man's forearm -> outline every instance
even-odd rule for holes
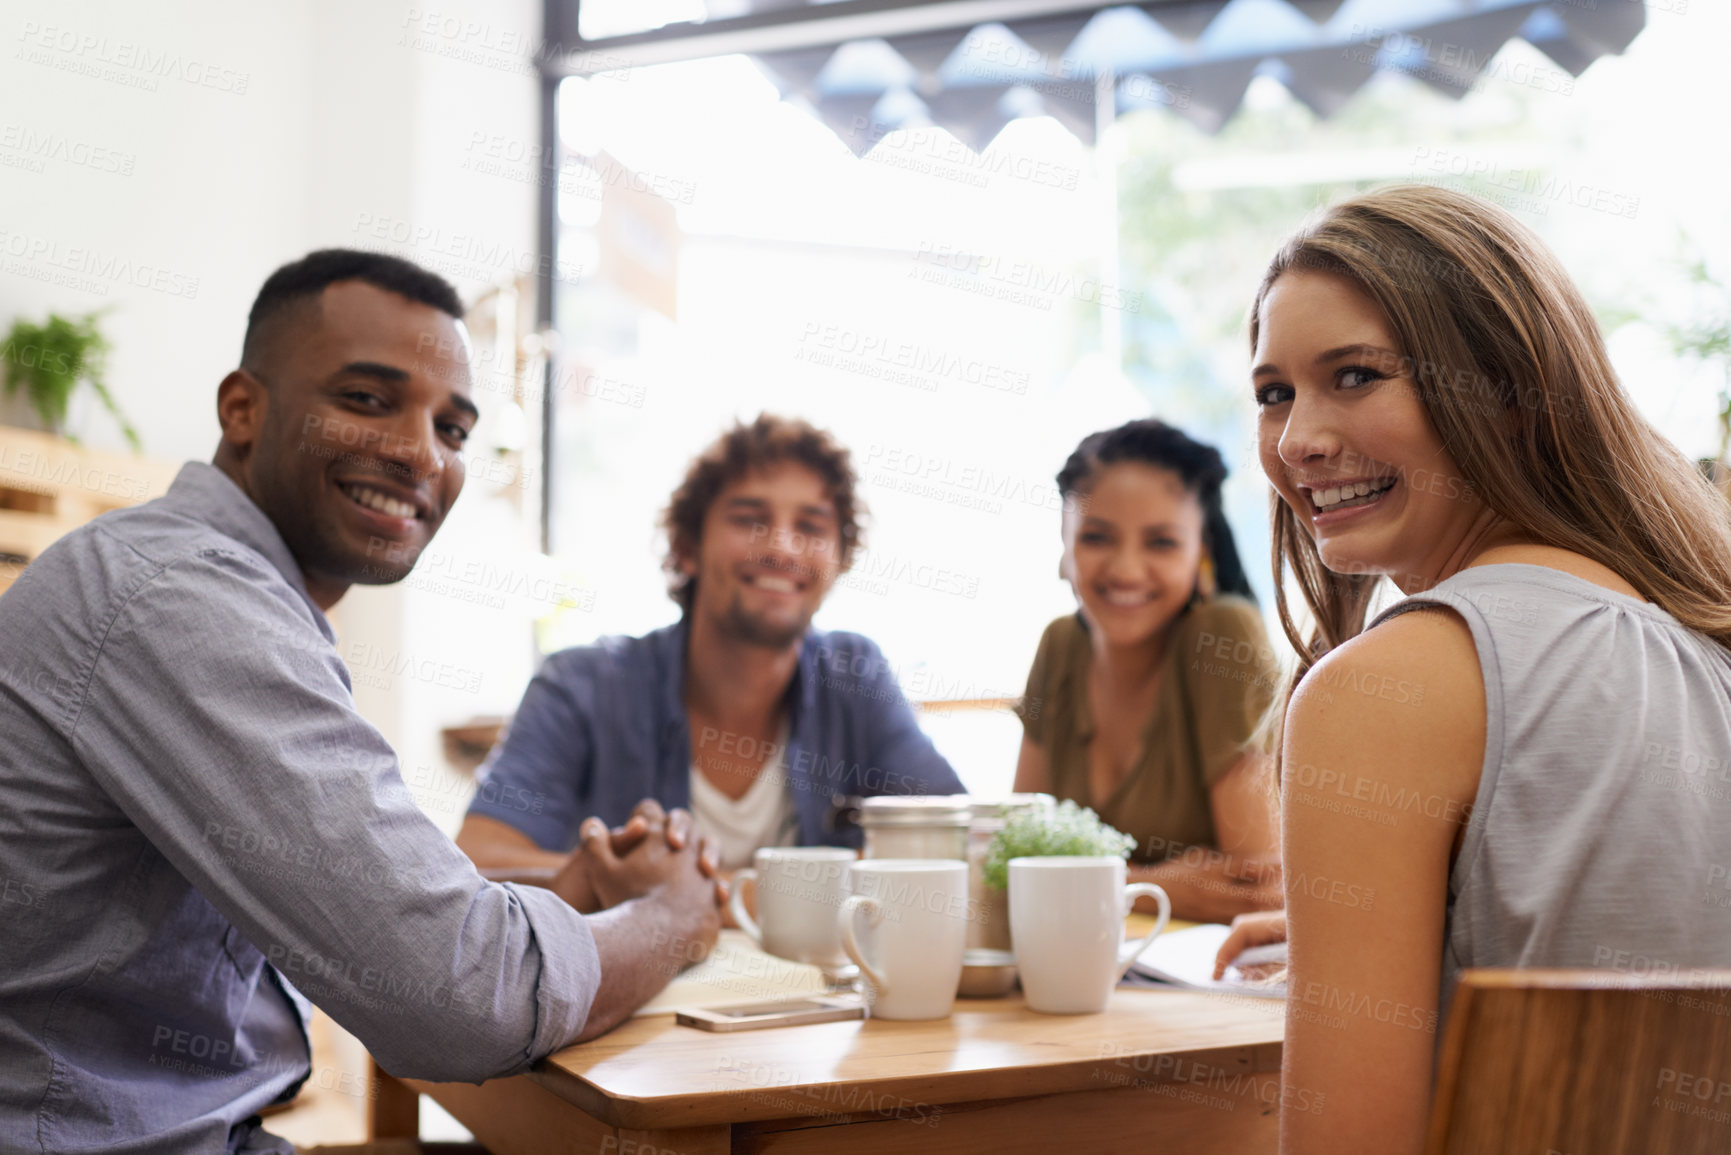
[[[509,882],[551,889],[580,912],[587,914],[600,908],[582,862],[574,855],[547,851],[535,845],[526,835],[493,819],[470,815],[456,838],[457,847],[469,857],[483,877],[494,882]]]
[[[714,934],[694,925],[690,915],[681,913],[655,895],[626,902],[588,919],[600,961],[601,982],[578,1042],[585,1041],[610,1030],[665,987],[680,970],[707,955]]]
[[[477,864],[477,870],[486,880],[503,883],[507,882],[539,887],[552,890],[579,912],[585,914],[595,913],[601,907],[582,863],[573,855],[546,855],[552,861],[546,865],[510,865],[494,866]]]
[[[558,872],[570,855],[483,838],[459,838],[458,845],[487,877],[494,878],[490,871]],[[497,877],[496,881],[527,881],[525,879]]]
[[[544,881],[537,882],[533,872],[544,870],[558,871],[569,858],[569,854],[545,850],[535,844],[528,835],[507,824],[485,816],[469,815],[456,836],[456,844],[487,877],[495,881],[509,881],[545,885]],[[502,873],[510,871],[530,872],[521,875]]]
[[[477,864],[477,870],[486,880],[494,882],[508,882],[549,888],[558,874],[560,864],[529,866],[489,866]]]

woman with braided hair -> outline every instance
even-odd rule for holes
[[[1017,791],[1044,791],[1092,808],[1108,823],[1136,838],[1130,870],[1134,880],[1157,882],[1170,894],[1174,917],[1214,921],[1280,905],[1277,825],[1259,733],[1281,677],[1221,506],[1221,486],[1228,472],[1218,452],[1159,420],[1145,418],[1083,439],[1056,479],[1064,499],[1061,574],[1073,588],[1079,611],[1050,623],[1041,641],[1018,712],[1025,729],[1015,780]]]

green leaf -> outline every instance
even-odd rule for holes
[[[989,844],[983,870],[985,884],[996,889],[1008,889],[1008,861],[1018,857],[1075,856],[1114,856],[1127,859],[1136,840],[1101,821],[1094,811],[1066,799],[1052,811],[1022,810],[1011,816]]]
[[[71,400],[80,383],[89,384],[108,413],[114,416],[133,451],[143,452],[138,432],[119,407],[106,384],[106,357],[112,347],[99,328],[100,310],[73,319],[51,313],[42,325],[21,318],[15,321],[0,348],[0,366],[4,372],[4,388],[8,398],[22,389],[43,424],[51,431],[76,443],[77,437],[65,427]]]

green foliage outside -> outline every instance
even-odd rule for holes
[[[1149,400],[1150,411],[1221,447],[1235,471],[1227,490],[1228,513],[1237,525],[1255,526],[1266,516],[1250,425],[1248,311],[1269,259],[1286,237],[1322,206],[1374,187],[1403,182],[1436,183],[1485,197],[1526,221],[1560,251],[1608,337],[1628,323],[1649,325],[1683,361],[1723,366],[1726,380],[1720,396],[1720,460],[1731,452],[1731,287],[1682,241],[1677,260],[1656,262],[1657,276],[1634,281],[1626,273],[1637,209],[1644,222],[1654,207],[1630,202],[1636,183],[1622,183],[1594,162],[1606,146],[1592,103],[1487,76],[1466,98],[1454,101],[1412,79],[1389,75],[1375,78],[1326,121],[1269,81],[1260,81],[1220,134],[1209,136],[1169,109],[1132,113],[1118,123],[1123,137],[1118,179],[1120,286],[1141,296],[1142,309],[1125,317],[1123,372]],[[1625,213],[1587,211],[1574,196],[1608,183]],[[1248,571],[1258,575],[1266,555],[1254,534],[1240,534]],[[1663,387],[1646,381],[1625,383],[1633,389]]]
[[[1144,307],[1126,326],[1125,371],[1161,412],[1201,430],[1232,430],[1245,410],[1248,310],[1268,261],[1284,239],[1315,211],[1337,200],[1385,184],[1412,181],[1444,183],[1520,210],[1514,189],[1533,186],[1557,141],[1541,138],[1534,106],[1545,94],[1495,89],[1458,104],[1412,81],[1392,77],[1369,84],[1326,121],[1292,98],[1248,102],[1218,135],[1209,136],[1175,113],[1159,109],[1127,116],[1121,123],[1126,139],[1119,177],[1120,255],[1124,288],[1142,291]],[[1462,157],[1486,164],[1483,175],[1458,179],[1442,158]],[[1485,161],[1531,148],[1534,161],[1526,169]]]
[[[1704,258],[1697,256],[1686,263],[1686,274],[1689,283],[1706,302],[1690,322],[1668,326],[1667,331],[1673,350],[1681,357],[1699,362],[1718,363],[1726,379],[1719,392],[1720,442],[1718,460],[1725,463],[1731,454],[1731,286],[1714,277]]]

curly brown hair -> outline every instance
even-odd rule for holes
[[[862,521],[867,510],[856,493],[857,479],[849,452],[829,433],[803,420],[764,413],[748,424],[738,422],[695,458],[662,515],[661,524],[668,537],[668,549],[663,561],[670,595],[688,615],[695,601],[696,579],[680,571],[681,558],[697,556],[707,513],[723,489],[754,471],[776,463],[793,462],[810,469],[825,484],[835,508],[840,537],[839,570],[846,573],[862,540]]]

